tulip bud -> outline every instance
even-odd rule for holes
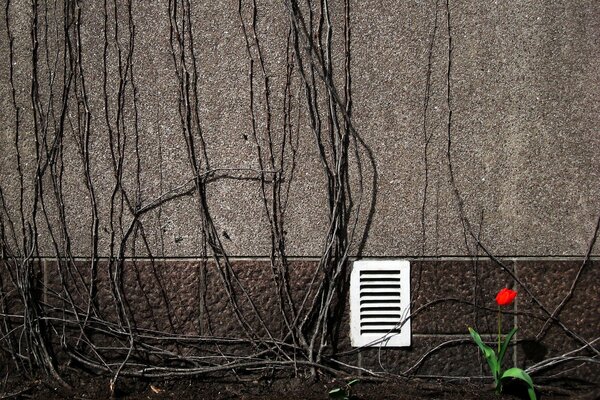
[[[517,292],[507,288],[504,288],[500,290],[496,296],[496,301],[499,306],[506,306],[512,303],[516,297],[517,296]]]

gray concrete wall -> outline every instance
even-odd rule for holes
[[[453,165],[455,186],[464,202],[464,215],[493,253],[501,255],[540,256],[585,254],[600,208],[599,62],[600,10],[596,1],[478,3],[469,1],[451,2],[452,64],[450,70],[450,103],[447,83],[449,34],[445,7],[435,2],[384,1],[351,3],[351,67],[354,126],[372,152],[377,172],[375,210],[363,254],[371,256],[469,255],[476,250],[465,245],[457,197],[450,182],[449,159]],[[167,4],[155,2],[135,4],[132,17],[136,29],[132,71],[136,92],[138,148],[135,147],[135,113],[131,81],[125,86],[124,111],[125,146],[124,185],[133,198],[136,190],[136,155],[140,155],[139,202],[144,205],[191,179],[178,111],[177,81],[169,44],[169,21]],[[194,46],[197,55],[200,122],[212,168],[257,169],[257,152],[251,134],[249,63],[236,2],[196,2],[192,5]],[[326,232],[325,184],[305,109],[304,93],[295,75],[291,103],[299,105],[297,164],[285,217],[289,255],[314,257],[320,253]],[[115,182],[110,161],[103,86],[104,12],[99,2],[82,4],[81,41],[85,81],[91,114],[90,163],[100,211],[100,248],[103,255],[108,253],[109,203]],[[219,232],[228,232],[224,244],[230,255],[263,256],[269,253],[266,218],[260,199],[260,184],[255,180],[220,179],[209,184],[209,205]],[[32,202],[34,137],[30,90],[32,69],[31,12],[29,3],[11,2],[9,17],[14,39],[14,81],[20,114],[20,149],[24,163],[26,205]],[[202,249],[193,197],[181,197],[143,216],[144,228],[156,256],[197,256]],[[288,14],[282,2],[259,2],[256,26],[270,83],[273,131],[282,132]],[[91,211],[75,135],[69,128],[68,123],[64,141],[64,204],[75,256],[86,256],[90,250],[89,228]],[[19,196],[15,146],[15,115],[10,98],[9,49],[5,26],[0,47],[3,62],[0,71],[1,184],[15,224]],[[109,98],[109,119],[115,128],[119,70],[112,12],[109,8],[106,91]],[[49,81],[45,49],[49,48],[49,64],[54,63],[57,30],[50,11],[47,47],[41,20],[38,68],[42,104],[48,105]],[[334,28],[333,57],[338,78],[343,68],[342,35],[343,7],[334,3],[332,10]],[[119,5],[119,41],[124,60],[128,47],[127,7]],[[61,102],[62,72],[57,70],[54,91],[54,104]],[[257,107],[260,139],[266,115]],[[261,93],[259,69],[255,66],[255,92]],[[53,253],[43,233],[40,238],[45,254]],[[77,101],[70,99],[68,117],[74,118]],[[447,128],[449,108],[452,112],[450,136]],[[243,18],[249,22],[248,9],[243,9]],[[232,176],[254,175],[243,171]],[[366,184],[373,182],[367,170]],[[430,63],[430,85],[426,85]]]

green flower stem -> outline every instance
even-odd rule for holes
[[[498,306],[498,349],[497,353],[498,355],[500,354],[501,344],[501,332],[502,316],[500,308],[500,306]]]

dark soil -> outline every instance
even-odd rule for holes
[[[273,400],[277,399],[328,400],[328,391],[344,385],[343,381],[314,382],[310,379],[289,378],[291,379],[222,381],[216,380],[185,379],[151,382],[147,381],[121,379],[113,398],[136,400],[171,399],[183,400],[192,399],[208,399],[212,400],[231,399],[254,400],[260,399]],[[351,400],[399,400],[418,399],[500,400],[527,399],[525,393],[520,391],[519,387],[512,389],[513,394],[503,394],[499,396],[488,386],[465,382],[457,383],[414,379],[405,381],[383,382],[370,382],[362,381],[352,387]],[[65,389],[56,384],[43,380],[28,380],[9,375],[0,385],[0,400],[15,399],[110,399],[109,378],[104,376],[75,375],[68,378],[73,389]],[[545,387],[538,392],[538,400],[565,399],[594,400],[600,398],[600,390],[596,388],[574,391],[564,389]]]

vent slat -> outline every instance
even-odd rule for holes
[[[380,315],[401,316],[401,312],[399,308],[395,310],[384,309],[362,310],[361,311],[361,317],[377,315]]]
[[[360,280],[362,283],[369,282],[400,282],[400,278],[396,277],[391,278],[381,278],[374,276],[376,277],[360,278]]]
[[[383,338],[385,335],[398,334],[402,331],[400,330],[396,330],[376,329],[361,329],[361,334],[367,335],[372,334],[377,334],[378,336]]]
[[[402,315],[398,314],[394,315],[374,314],[372,315],[363,315],[360,321],[361,323],[366,322],[380,321],[383,322],[393,324],[401,323],[399,322],[402,321]]]
[[[394,330],[400,330],[401,328],[400,324],[361,324],[361,330],[366,329],[376,329],[389,331]]]
[[[361,290],[359,289],[360,293],[359,293],[361,297],[368,296],[382,296],[399,297],[401,296],[401,292],[397,290],[383,289],[365,289]]]
[[[360,299],[373,298],[401,298],[401,293],[388,289],[365,289],[360,292]]]
[[[374,279],[393,280],[399,280],[399,275],[386,274],[382,274],[378,273],[379,274],[374,274],[362,276],[360,277],[361,281],[365,279]]]
[[[360,288],[362,293],[364,290],[375,289],[383,289],[396,290],[400,290],[401,286],[398,282],[398,284],[389,283],[385,282],[377,282],[379,283],[372,282],[374,283],[361,284]]]
[[[374,314],[370,315],[362,315],[361,318],[361,322],[366,321],[383,321],[387,323],[395,323],[401,320],[403,316],[398,314],[396,315]]]
[[[375,270],[361,270],[360,272],[360,276],[381,275],[400,275],[400,270],[398,269],[394,270],[388,269],[379,269]]]
[[[377,312],[399,312],[401,311],[401,307],[390,306],[388,303],[383,303],[379,306],[374,306],[371,304],[367,304],[360,307],[361,314],[372,312],[374,311]]]
[[[390,303],[384,303],[379,304],[375,303],[369,303],[362,305],[360,311],[361,315],[366,313],[381,312],[394,312],[398,313],[402,311],[402,308],[400,307],[400,303],[395,303],[391,305],[399,307],[389,307]]]
[[[402,326],[398,323],[394,324],[384,323],[362,323],[361,322],[360,327],[361,330],[366,329],[372,329],[393,330],[401,330]]]
[[[366,297],[364,298],[360,298],[360,306],[379,307],[398,306],[402,306],[400,297],[388,298]]]
[[[364,296],[360,296],[360,304],[371,304],[380,303],[383,305],[388,304],[392,305],[396,303],[400,303],[402,299],[398,296],[371,296],[366,295]]]

